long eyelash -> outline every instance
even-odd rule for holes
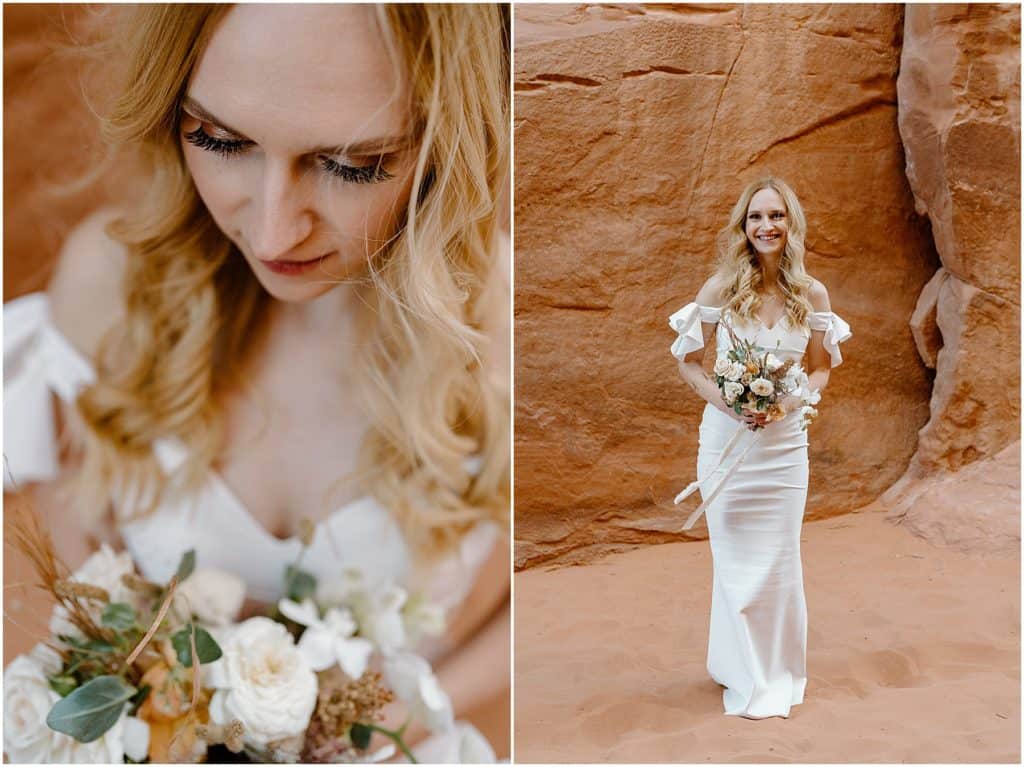
[[[230,140],[216,138],[209,135],[201,125],[192,131],[184,134],[185,140],[197,147],[226,157],[242,151],[249,146],[249,142],[240,139]]]
[[[362,166],[351,166],[342,164],[329,157],[320,157],[319,159],[322,167],[325,171],[348,182],[361,184],[372,183],[379,183],[390,179],[394,176],[386,170],[378,163],[374,165]]]

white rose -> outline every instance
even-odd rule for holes
[[[109,546],[103,543],[70,578],[74,581],[99,587],[108,592],[111,602],[121,602],[136,606],[137,600],[135,593],[121,582],[121,576],[134,572],[134,566],[130,555],[126,551],[116,555]],[[67,611],[61,604],[54,606],[49,625],[49,630],[52,636],[65,635],[79,636],[80,632],[70,620]],[[84,600],[94,621],[98,624],[104,604],[90,600]]]
[[[746,371],[746,366],[738,362],[731,362],[729,368],[725,374],[726,378],[731,381],[739,381]]]
[[[433,732],[448,731],[454,724],[451,700],[441,687],[428,662],[420,656],[410,652],[400,652],[385,656],[383,666],[385,681],[397,697],[408,705],[410,714]]]
[[[49,647],[39,644],[27,655],[18,656],[4,671],[4,729],[3,748],[12,763],[122,763],[124,754],[123,735],[126,716],[122,716],[114,726],[92,743],[80,743],[69,736],[50,729],[45,721],[53,705],[60,700],[60,696],[50,688],[47,677],[60,670],[60,659]]]
[[[724,399],[728,404],[732,404],[739,395],[743,393],[744,389],[743,385],[728,380],[724,385]]]
[[[719,376],[725,376],[730,369],[732,364],[726,357],[720,357],[716,359],[714,367],[714,373]]]
[[[769,372],[775,372],[785,363],[772,353],[768,353],[766,357],[766,367]]]
[[[222,646],[223,656],[210,666],[209,683],[217,689],[210,703],[210,720],[223,725],[237,718],[245,728],[245,741],[256,748],[265,748],[268,743],[292,737],[304,732],[316,705],[318,690],[317,678],[298,651],[291,635],[283,625],[264,617],[255,617],[241,623],[227,634]]]
[[[806,404],[811,405],[815,405],[819,403],[821,398],[820,391],[818,390],[813,390],[806,394],[804,400]]]
[[[774,391],[774,386],[770,380],[763,378],[757,378],[750,383],[751,392],[759,396],[770,396]]]
[[[241,609],[245,598],[245,581],[233,574],[213,568],[198,568],[176,589],[175,610],[185,620],[189,619],[190,614],[195,614],[199,622],[209,626],[224,626],[233,622]]]

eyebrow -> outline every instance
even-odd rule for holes
[[[343,155],[362,156],[376,154],[383,154],[406,148],[412,143],[408,135],[372,138],[335,146],[321,147],[310,150],[306,154]],[[225,123],[192,97],[186,96],[182,103],[182,108],[201,120],[211,123],[221,130],[232,134],[240,139],[249,141],[242,132],[232,128]]]
[[[769,213],[785,213],[785,209],[774,209],[766,211]],[[758,209],[752,209],[748,211],[748,215],[756,213],[761,213],[762,211]]]

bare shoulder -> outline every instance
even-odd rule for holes
[[[811,284],[808,297],[811,304],[815,312],[826,312],[831,311],[830,302],[828,292],[824,284],[817,279],[811,278]]]
[[[53,322],[59,331],[80,351],[92,359],[104,334],[123,314],[121,288],[126,254],[124,247],[107,235],[106,226],[121,215],[121,211],[114,208],[103,208],[90,214],[75,226],[67,236],[58,255],[56,267],[47,290]]]
[[[719,274],[715,273],[706,281],[696,295],[695,302],[703,306],[719,307],[725,303],[725,293],[728,286],[725,280]]]

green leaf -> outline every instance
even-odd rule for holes
[[[176,572],[178,586],[191,575],[195,567],[196,560],[195,549],[190,549],[183,554]]]
[[[372,736],[372,729],[363,724],[359,723],[354,723],[351,728],[349,734],[352,742],[355,747],[360,750],[367,750]]]
[[[288,598],[296,602],[300,602],[307,598],[312,598],[316,589],[316,580],[313,575],[290,565],[286,571],[286,591]]]
[[[133,627],[136,622],[136,617],[135,612],[132,606],[125,603],[116,602],[107,604],[104,608],[101,614],[101,624],[117,631],[124,631]]]
[[[49,712],[46,722],[51,729],[68,735],[83,743],[89,743],[99,738],[118,721],[125,703],[135,694],[136,689],[117,676],[107,675],[94,678],[56,703]]]
[[[77,679],[70,675],[56,675],[48,679],[50,687],[62,697],[65,697],[73,691],[78,685]]]
[[[196,650],[200,664],[212,662],[218,659],[222,656],[221,648],[209,633],[201,627],[193,625],[189,624],[171,636],[171,640],[179,661],[185,667],[191,667],[193,663],[190,642],[191,629],[194,626]]]

